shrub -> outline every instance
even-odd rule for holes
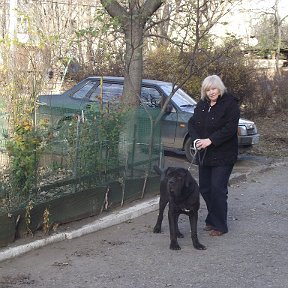
[[[226,46],[217,48],[206,53],[200,52],[195,55],[191,53],[180,53],[179,51],[163,47],[158,48],[154,51],[148,53],[147,58],[144,64],[144,76],[148,78],[157,79],[179,83],[186,78],[188,79],[183,87],[195,100],[200,100],[200,94],[201,82],[207,75],[216,74],[220,76],[228,89],[240,99],[240,103],[245,105],[246,102],[250,102],[256,91],[255,78],[256,80],[256,71],[254,67],[243,54],[238,46],[232,46],[230,42]]]
[[[116,107],[105,107],[100,111],[86,111],[85,115],[78,115],[73,119],[69,120],[71,124],[65,127],[66,131],[61,131],[62,136],[66,135],[67,137],[71,159],[74,164],[74,176],[84,175],[107,170],[117,167],[119,159],[119,139],[120,133],[126,121],[126,112],[121,106]]]
[[[197,73],[189,75],[189,70],[187,70],[187,64],[189,61],[189,54],[180,54],[178,50],[165,47],[160,47],[152,51],[147,54],[144,63],[144,78],[160,80],[166,81],[174,83],[180,83],[184,78],[189,78],[187,82],[183,86],[184,90],[197,99],[200,95],[201,79]]]
[[[15,129],[13,134],[7,142],[7,148],[10,159],[10,175],[12,190],[19,194],[19,196],[28,199],[30,195],[29,194],[32,187],[35,182],[37,173],[37,169],[41,153],[44,148],[44,144],[47,140],[48,132],[45,122],[41,122],[38,127],[35,126],[30,116],[28,115],[19,115],[14,125]]]

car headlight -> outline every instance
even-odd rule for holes
[[[257,134],[257,129],[255,124],[253,123],[251,124],[247,124],[245,125],[247,130],[247,133],[248,135]]]
[[[257,134],[257,129],[255,124],[253,123],[246,123],[248,124],[239,125],[238,128],[238,135],[243,136]]]
[[[243,136],[247,135],[247,130],[245,126],[243,125],[244,126],[240,125],[242,126],[238,126],[238,136]]]

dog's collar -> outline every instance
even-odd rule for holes
[[[186,209],[182,209],[183,211],[187,213],[191,211],[192,210]]]

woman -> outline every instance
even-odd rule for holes
[[[189,133],[197,151],[195,158],[196,162],[199,166],[199,186],[200,192],[207,206],[208,213],[204,230],[209,231],[211,236],[220,236],[228,232],[227,221],[227,214],[228,182],[234,165],[237,159],[238,151],[238,144],[237,131],[240,114],[238,103],[238,99],[228,93],[226,88],[221,79],[216,75],[212,75],[205,78],[202,84],[201,91],[201,99],[198,103],[188,124]]]

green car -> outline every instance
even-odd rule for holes
[[[83,111],[89,110],[95,103],[99,103],[99,96],[101,95],[102,103],[115,102],[119,101],[123,93],[124,77],[104,77],[96,76],[86,78],[70,89],[62,94],[56,95],[41,95],[38,99],[40,113],[52,119],[53,124],[58,125],[61,121],[66,120]],[[161,139],[164,150],[180,151],[184,152],[188,161],[192,161],[194,152],[188,132],[188,121],[192,115],[197,102],[182,89],[178,89],[172,97],[161,119]],[[174,87],[172,83],[155,80],[142,79],[141,105],[146,105],[150,110],[154,108],[160,111],[162,103],[168,98]],[[259,142],[259,135],[255,123],[245,119],[240,119],[238,130],[238,142],[240,147],[249,147]]]

